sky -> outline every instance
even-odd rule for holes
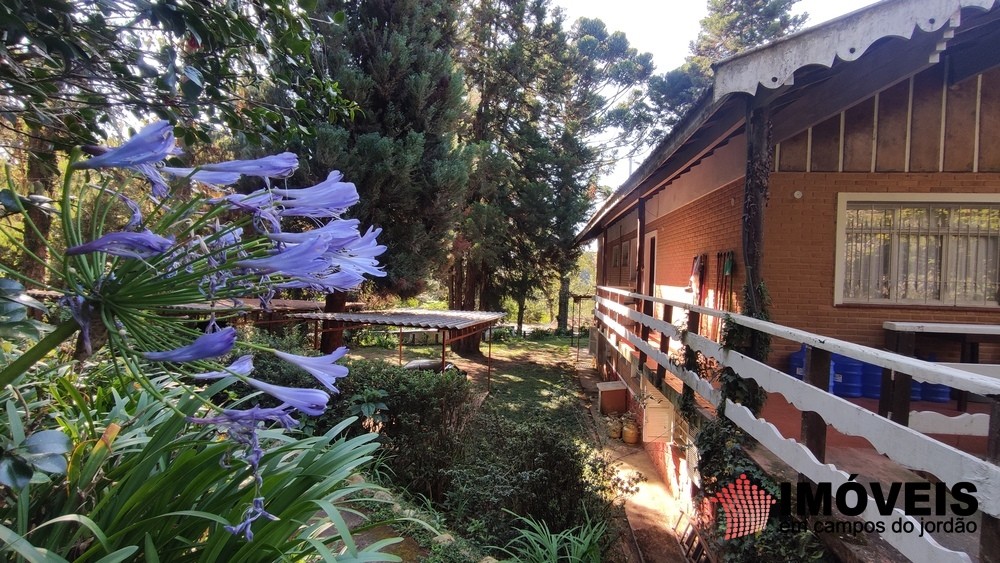
[[[695,39],[700,28],[700,20],[707,14],[707,0],[555,0],[556,4],[564,8],[570,23],[581,17],[591,17],[601,19],[611,31],[623,31],[632,45],[640,51],[652,53],[657,73],[662,73],[680,66],[688,54],[689,43]],[[794,13],[807,12],[809,16],[806,28],[877,2],[874,0],[799,0],[794,9]],[[629,162],[621,162],[614,172],[602,179],[602,183],[616,188],[627,179],[629,172]],[[632,166],[639,166],[637,160]]]

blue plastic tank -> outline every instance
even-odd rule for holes
[[[942,403],[950,402],[951,397],[951,389],[949,386],[941,384],[935,384],[924,382],[922,385],[921,394],[922,400],[931,402]]]
[[[787,373],[797,379],[802,380],[804,376],[805,368],[806,348],[804,343],[798,351],[791,354],[790,353]]]
[[[834,354],[831,363],[831,370],[833,373],[833,378],[832,391],[835,395],[843,397],[862,397],[862,362],[855,359],[837,354]]]
[[[883,368],[874,364],[862,363],[862,396],[870,398],[880,398],[881,385]]]

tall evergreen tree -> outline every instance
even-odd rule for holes
[[[520,323],[527,296],[548,278],[573,269],[576,256],[571,243],[573,234],[588,210],[590,187],[604,160],[596,137],[607,126],[606,114],[619,96],[652,72],[651,55],[636,53],[622,33],[609,33],[599,20],[582,20],[571,30],[567,30],[561,14],[546,0],[477,1],[467,8],[467,46],[462,53],[474,110],[468,138],[481,149],[470,184],[470,196],[453,254],[451,306],[466,309],[499,309],[502,298],[511,297],[518,305]]]
[[[700,21],[701,29],[696,39],[689,44],[690,54],[680,67],[661,74],[653,75],[647,83],[645,92],[636,92],[628,103],[620,105],[613,117],[618,125],[632,131],[650,145],[657,144],[698,99],[702,92],[710,85],[712,77],[711,65],[715,63],[798,30],[808,18],[808,14],[792,15],[791,10],[799,0],[708,0],[708,14]]]
[[[358,187],[362,202],[349,211],[364,224],[379,225],[384,230],[379,240],[389,248],[383,258],[388,276],[379,282],[382,290],[409,297],[422,291],[424,281],[444,263],[466,194],[472,151],[458,143],[457,137],[467,108],[462,74],[452,56],[457,47],[457,0],[357,0],[331,3],[321,9],[321,13],[343,12],[347,18],[343,25],[327,26],[327,71],[339,81],[345,95],[362,108],[353,121],[334,126],[320,127],[315,160],[316,170],[339,169]]]

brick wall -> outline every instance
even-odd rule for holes
[[[740,179],[648,224],[647,231],[657,230],[657,260],[656,283],[660,285],[686,286],[691,272],[692,260],[698,254],[709,254],[706,276],[710,289],[715,277],[715,256],[718,251],[737,250],[737,278],[742,270],[740,221],[742,215],[743,183]]]
[[[1000,173],[831,173],[779,172],[771,175],[769,203],[765,214],[764,253],[764,276],[772,301],[772,319],[777,323],[874,347],[883,346],[883,320],[941,322],[1000,323],[1000,309],[854,305],[833,306],[837,192],[968,193],[997,193],[1000,189]],[[721,298],[713,294],[717,276],[716,253],[735,249],[736,261],[732,280],[734,309],[738,309],[744,279],[741,226],[743,185],[742,178],[647,224],[647,232],[657,231],[656,285],[687,287],[694,255],[707,254],[705,305],[716,306]],[[771,364],[783,367],[788,354],[798,348],[790,342],[774,339]],[[932,350],[940,361],[958,361],[958,346],[945,343]],[[1000,345],[982,344],[981,362],[1000,363]],[[610,272],[610,285],[630,284],[625,267]],[[636,236],[634,230],[608,245]],[[801,200],[793,197],[794,191],[804,192]]]
[[[970,308],[854,305],[833,306],[837,192],[982,193],[997,193],[1000,188],[1000,174],[934,173],[911,174],[893,173],[797,173],[783,172],[771,174],[769,205],[765,213],[764,276],[773,301],[772,318],[777,323],[874,347],[881,347],[884,339],[881,325],[885,320],[907,321],[982,323],[1000,323],[1000,309],[974,309]],[[958,345],[944,344],[934,349],[939,361],[958,361]],[[1000,347],[983,344],[981,362],[1000,363]],[[776,341],[772,362],[794,350],[790,344]],[[796,190],[803,192],[801,200],[793,197]]]

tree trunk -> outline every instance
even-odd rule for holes
[[[570,292],[570,278],[568,273],[564,271],[560,276],[560,286],[558,298],[557,330],[565,332],[569,328]]]
[[[39,232],[29,228],[25,228],[23,243],[28,252],[23,252],[17,269],[30,279],[39,281],[39,287],[46,281],[46,270],[43,262],[48,260],[48,249],[47,245],[51,228],[51,217],[39,208],[32,205],[26,209],[27,218],[34,223]],[[57,172],[51,146],[39,137],[39,132],[35,131],[29,140],[27,179],[32,195],[52,197],[52,190]]]
[[[465,269],[464,282],[462,289],[462,298],[459,309],[470,311],[476,310],[476,297],[478,286],[480,282],[480,277],[479,264],[472,260],[467,260]]]
[[[524,335],[523,329],[523,325],[525,306],[527,290],[523,287],[519,292],[517,299],[517,333],[520,337]]]
[[[476,297],[478,282],[480,278],[478,264],[471,260],[466,260],[464,272],[461,272],[461,266],[456,266],[459,268],[458,279],[465,282],[459,285],[461,294],[456,300],[459,305],[458,309],[471,311],[476,310]],[[478,334],[451,342],[451,351],[460,354],[479,354],[481,338]]]
[[[746,275],[746,282],[743,314],[752,317],[767,320],[767,295],[762,273],[764,213],[768,198],[769,176],[772,164],[771,129],[770,115],[767,108],[753,108],[752,99],[748,102],[746,123],[747,157],[743,218],[743,247]],[[770,345],[770,337],[754,329],[749,336],[748,348],[740,351],[759,361],[765,361]],[[755,414],[759,412],[765,398],[756,382],[746,378],[746,395],[742,403]]]
[[[463,301],[464,289],[464,275],[465,261],[463,256],[457,255],[452,266],[451,283],[449,289],[449,308],[455,310],[461,309]]]
[[[503,311],[501,296],[497,293],[490,277],[484,275],[480,288],[480,306],[479,310],[486,311],[492,311],[496,312]]]
[[[342,330],[323,332],[321,337],[320,348],[324,354],[329,354],[344,344],[344,334]],[[333,293],[327,294],[325,303],[324,312],[330,313],[343,312],[346,308],[346,303],[347,293],[338,291]],[[322,325],[325,330],[333,327],[334,321],[322,321]]]
[[[772,162],[770,117],[767,108],[747,108],[747,163],[745,184],[743,228],[742,238],[747,289],[744,314],[758,318],[765,310],[765,294],[763,285],[762,268],[763,237],[764,229],[764,211],[767,204],[769,174]]]

